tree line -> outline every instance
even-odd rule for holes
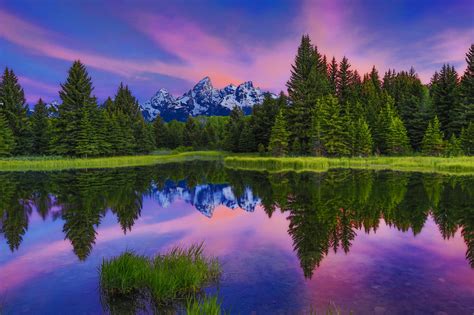
[[[389,69],[381,79],[375,67],[361,78],[357,70],[352,69],[346,56],[339,62],[333,57],[330,62],[312,44],[308,35],[303,35],[287,84],[288,96],[281,93],[277,100],[267,96],[261,105],[256,105],[250,118],[246,119],[239,108],[234,108],[229,119],[226,149],[236,152],[267,152],[273,156],[294,155],[339,156],[366,156],[374,154],[395,155],[405,155],[418,152],[428,155],[445,155],[450,156],[474,154],[474,44],[466,55],[467,68],[460,79],[453,66],[446,64],[434,74],[429,85],[422,84],[414,69],[398,72]]]
[[[84,157],[141,154],[149,153],[157,148],[222,149],[234,152],[258,152],[275,156],[294,155],[337,156],[366,156],[374,154],[403,155],[419,152],[428,155],[443,155],[450,156],[474,154],[474,43],[466,55],[467,69],[460,78],[453,66],[446,64],[434,74],[429,85],[422,84],[414,69],[398,72],[389,69],[381,79],[375,67],[362,77],[353,69],[345,56],[339,63],[334,57],[329,62],[312,43],[308,35],[303,35],[287,84],[288,93],[273,97],[267,94],[262,103],[254,106],[250,116],[245,116],[241,108],[236,106],[228,117],[189,117],[186,122],[173,121],[164,122],[159,116],[152,124],[144,120],[137,100],[128,87],[121,83],[113,99],[109,97],[102,105],[93,94],[92,80],[83,64],[79,60],[73,63],[59,93],[61,102],[56,106],[47,105],[40,99],[30,114],[24,93],[13,70],[6,68],[0,80],[0,156],[23,155],[51,155]]]

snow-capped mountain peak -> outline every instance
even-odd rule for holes
[[[221,116],[228,115],[235,106],[239,106],[246,114],[250,113],[253,106],[262,102],[264,98],[264,94],[259,88],[255,88],[252,82],[248,81],[236,86],[231,84],[221,89],[214,88],[210,78],[206,76],[193,86],[194,87],[179,97],[175,98],[165,89],[161,89],[148,101],[140,105],[144,117],[148,120],[154,120],[159,114],[164,120],[169,121],[173,119],[184,121],[189,115],[194,116],[202,115],[213,116]],[[276,95],[271,96],[276,98]]]

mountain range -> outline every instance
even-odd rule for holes
[[[181,121],[185,121],[190,116],[197,116],[201,115],[212,116],[222,116],[229,115],[232,109],[236,106],[240,106],[245,114],[250,114],[253,106],[262,102],[265,94],[260,88],[255,88],[250,80],[237,86],[232,84],[220,89],[214,88],[209,77],[206,77],[201,80],[190,90],[179,97],[175,97],[169,93],[166,89],[160,89],[151,99],[140,105],[141,110],[146,120],[153,121],[159,114],[166,122],[175,119]],[[277,96],[270,93],[273,98]]]

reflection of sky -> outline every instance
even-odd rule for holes
[[[16,313],[61,313],[65,308],[80,313],[96,313],[100,306],[98,292],[98,268],[103,257],[111,257],[129,248],[151,256],[174,245],[204,241],[208,253],[219,257],[223,263],[224,273],[219,289],[224,305],[245,314],[255,310],[265,314],[280,310],[284,312],[310,306],[324,307],[331,301],[346,309],[407,310],[418,307],[422,310],[467,312],[466,306],[474,307],[474,274],[464,257],[466,247],[459,233],[451,240],[443,240],[435,223],[429,218],[420,234],[414,237],[411,231],[404,233],[381,224],[376,234],[368,235],[359,230],[349,254],[331,252],[322,262],[311,280],[304,280],[288,231],[287,215],[276,211],[270,220],[260,206],[252,213],[220,206],[216,208],[212,218],[208,218],[183,201],[177,200],[166,208],[158,207],[153,199],[146,198],[141,216],[125,236],[114,215],[109,212],[102,221],[93,251],[85,262],[79,262],[62,232],[62,220],[47,219],[43,222],[36,214],[32,216],[29,228],[18,251],[11,254],[3,239],[0,243],[0,293],[7,301],[7,310]]]

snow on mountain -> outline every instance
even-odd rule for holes
[[[188,116],[197,116],[201,115],[214,116],[220,116],[229,115],[231,110],[236,106],[241,107],[245,114],[249,114],[253,106],[263,101],[265,93],[258,88],[254,87],[252,82],[248,81],[236,86],[231,84],[221,89],[214,88],[209,77],[206,77],[201,80],[190,90],[179,97],[175,98],[165,89],[160,89],[151,99],[140,105],[143,115],[147,120],[152,121],[159,115],[166,121],[174,119],[185,121]],[[269,95],[276,97],[273,93]]]
[[[218,205],[223,205],[231,209],[240,208],[248,212],[254,212],[256,206],[261,202],[260,198],[254,195],[251,189],[247,187],[241,196],[236,196],[233,191],[231,186],[224,184],[204,184],[198,185],[190,189],[184,181],[178,182],[167,181],[164,188],[160,189],[154,185],[152,191],[152,195],[161,207],[167,207],[177,200],[182,200],[192,205],[206,217],[212,217],[214,210]]]

